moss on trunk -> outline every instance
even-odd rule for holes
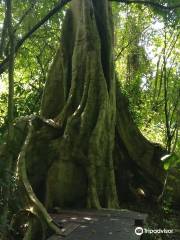
[[[46,86],[44,97],[42,103],[42,116],[52,118],[56,115],[55,120],[64,130],[63,136],[54,143],[54,148],[59,152],[59,156],[52,165],[48,174],[46,203],[48,207],[51,207],[59,202],[63,205],[74,200],[79,201],[82,197],[84,205],[84,196],[86,199],[86,205],[93,208],[108,207],[117,207],[118,203],[112,154],[114,146],[115,118],[116,104],[115,84],[113,64],[113,57],[112,48],[113,44],[111,14],[108,3],[108,1],[100,1],[97,3],[89,1],[76,1],[74,0],[67,14],[63,30],[62,44],[59,51],[59,62],[63,63],[64,75],[61,74],[61,65],[53,64],[50,73]],[[58,115],[55,107],[55,112],[48,112],[49,108],[50,100],[60,93],[56,87],[56,91],[49,91],[49,86],[55,84],[56,80],[51,73],[55,73],[62,78],[59,81],[67,84],[60,84],[61,86],[67,94],[65,103]],[[67,188],[66,186],[75,186],[80,189],[79,196],[76,192],[76,200],[72,196],[72,187]],[[71,176],[64,182],[64,177],[67,170]],[[95,13],[102,12],[102,19]],[[80,179],[74,180],[74,174]],[[69,23],[72,27],[71,32],[69,30]],[[84,187],[80,186],[81,182],[84,182]],[[59,186],[61,186],[61,190],[59,192]],[[65,196],[69,196],[67,200]]]

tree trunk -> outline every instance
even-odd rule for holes
[[[160,194],[164,177],[161,165],[158,160],[162,152],[161,148],[147,141],[141,134],[133,122],[128,111],[128,104],[116,83],[113,60],[113,28],[111,10],[107,1],[73,0],[65,18],[62,35],[61,45],[52,64],[44,91],[41,110],[41,117],[45,119],[55,119],[54,125],[58,128],[41,125],[33,135],[27,151],[27,161],[29,177],[35,191],[49,210],[55,206],[66,207],[72,206],[96,208],[105,207],[113,208],[118,207],[123,191],[128,191],[132,188],[142,187],[150,194]],[[38,163],[39,168],[34,172],[33,165]],[[99,18],[98,12],[102,12]],[[42,167],[44,160],[46,164]]]
[[[148,197],[157,196],[161,193],[165,174],[159,160],[163,152],[160,146],[151,143],[143,137],[131,118],[128,108],[128,102],[120,91],[116,77],[113,58],[113,27],[111,9],[107,0],[72,0],[71,6],[66,15],[63,27],[61,43],[50,69],[43,96],[41,110],[41,117],[31,121],[33,127],[27,137],[24,147],[15,153],[15,160],[20,150],[17,172],[21,188],[26,194],[26,208],[33,204],[36,213],[51,223],[38,199],[50,210],[54,207],[61,207],[118,208],[121,201],[136,196],[136,188],[142,188]],[[27,236],[32,235],[27,232]]]
[[[8,123],[8,137],[7,141],[8,153],[6,156],[6,159],[4,163],[4,174],[3,172],[4,177],[3,179],[6,186],[4,187],[3,192],[1,189],[2,195],[3,193],[4,199],[3,206],[0,207],[1,213],[0,218],[0,222],[4,222],[6,225],[8,221],[8,212],[9,204],[8,200],[10,196],[11,175],[11,169],[13,156],[11,153],[11,144],[14,137],[13,135],[14,133],[13,121],[14,119],[14,38],[12,22],[12,4],[11,0],[7,0],[6,3],[6,15],[7,27],[9,39],[9,56],[8,77],[8,117],[7,115]],[[4,228],[6,234],[6,228]]]
[[[107,1],[82,1],[74,0],[70,9],[67,14],[63,29],[62,38],[62,44],[54,60],[45,89],[42,104],[42,116],[45,118],[55,118],[63,132],[62,137],[53,143],[54,147],[59,154],[57,158],[53,163],[49,170],[47,180],[47,187],[46,204],[48,208],[54,205],[72,205],[76,202],[81,205],[87,203],[88,207],[98,208],[102,207],[118,207],[118,202],[117,191],[115,181],[112,152],[114,147],[115,121],[116,101],[115,84],[112,49],[113,45],[111,14]],[[101,18],[97,15],[101,11]],[[68,178],[64,177],[68,174]],[[79,189],[78,193],[75,189]]]
[[[135,187],[146,187],[148,192],[158,194],[161,192],[164,175],[158,159],[158,155],[161,151],[158,147],[147,141],[141,134],[133,122],[128,111],[128,105],[125,99],[119,91],[120,88],[116,85],[113,58],[113,28],[111,10],[107,1],[90,1],[86,0],[82,1],[74,0],[66,16],[62,36],[61,46],[57,53],[51,68],[43,96],[41,113],[44,118],[52,118],[59,123],[63,136],[52,143],[54,149],[58,156],[49,169],[47,178],[46,195],[46,204],[48,208],[58,205],[62,206],[85,205],[96,208],[103,207],[118,207],[118,194],[121,198],[123,191],[128,191],[128,186],[133,179]],[[135,183],[137,175],[140,175],[142,179],[139,183]],[[119,188],[117,189],[116,183],[118,175]],[[114,163],[114,156],[118,160]],[[121,183],[126,182],[125,186]]]

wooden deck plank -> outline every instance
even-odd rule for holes
[[[97,211],[93,210],[84,210],[80,211],[76,210],[61,210],[56,214],[52,214],[54,221],[64,226],[62,230],[64,237],[55,235],[47,240],[58,240],[62,239],[69,240],[120,240],[118,239],[125,240],[138,240],[141,238],[135,234],[135,226],[134,224],[136,219],[142,219],[142,221],[145,221],[147,217],[147,214],[143,214],[131,211],[125,210],[101,210]]]

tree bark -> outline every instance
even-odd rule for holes
[[[72,188],[75,185],[73,175],[74,174],[82,178],[76,181],[77,187],[83,182],[86,183],[83,189],[88,189],[75,195],[74,198],[87,197],[86,203],[89,207],[100,208],[101,206],[108,207],[117,207],[118,203],[117,192],[116,188],[112,154],[114,146],[115,118],[116,103],[115,84],[112,49],[113,43],[111,13],[109,9],[108,1],[81,1],[73,0],[71,8],[67,14],[63,30],[62,44],[53,63],[45,89],[42,104],[42,116],[46,118],[55,118],[63,130],[63,135],[61,139],[55,142],[61,157],[54,162],[49,171],[47,183],[47,190],[46,203],[48,207],[52,207],[55,203],[60,202],[73,201],[72,192]],[[64,179],[66,171],[72,172],[69,177],[68,182],[64,182]],[[65,192],[63,184],[70,187],[69,192]],[[99,17],[98,12],[101,12],[101,20]],[[55,94],[60,99],[54,99]],[[60,185],[62,188],[61,192],[58,190]],[[81,180],[85,176],[84,182]],[[54,191],[59,193],[54,195]],[[50,188],[53,185],[55,189]]]
[[[2,191],[4,196],[5,201],[4,202],[4,206],[2,206],[1,211],[0,222],[4,222],[6,225],[8,221],[8,213],[9,203],[10,189],[12,173],[11,171],[12,165],[13,156],[11,152],[11,148],[12,148],[11,144],[14,137],[14,129],[13,125],[14,115],[14,38],[12,22],[12,4],[11,0],[7,0],[6,3],[6,15],[7,27],[9,39],[9,57],[8,78],[8,137],[7,141],[8,153],[6,160],[5,158],[4,167],[4,179],[5,185]],[[5,226],[4,231],[5,229],[4,236],[6,233],[7,228]]]

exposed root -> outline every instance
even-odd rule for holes
[[[46,209],[43,205],[38,199],[35,194],[28,179],[26,169],[26,151],[29,143],[32,136],[33,131],[33,127],[32,120],[29,120],[29,127],[27,136],[25,141],[18,158],[17,169],[16,173],[21,193],[22,195],[23,193],[24,201],[24,206],[25,210],[32,213],[41,223],[43,235],[42,233],[43,239],[44,237],[46,232],[50,230],[56,233],[57,234],[61,235],[61,231],[53,221],[53,220],[48,213]],[[31,235],[32,222],[31,222],[27,233],[25,239],[28,239],[28,236],[32,236]],[[34,222],[33,220],[33,224],[34,226]]]

